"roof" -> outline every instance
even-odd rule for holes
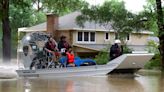
[[[84,23],[84,27],[79,27],[81,26],[77,25],[76,21],[76,17],[80,15],[81,15],[81,13],[77,11],[72,13],[59,17],[59,21],[58,30],[63,30],[70,29],[79,30],[77,29],[87,30],[85,29],[90,30],[105,31],[107,31],[107,29],[103,26],[97,23],[91,22],[88,21]],[[47,23],[45,22],[40,24],[39,24],[28,28],[23,31],[29,30],[29,31],[31,30],[36,31],[40,31],[38,30],[43,31],[47,30],[46,29],[46,25]],[[111,27],[109,28],[108,29],[108,30],[112,28]]]
[[[109,48],[110,48],[111,44],[79,44],[77,45],[73,45],[75,46],[84,48],[94,50],[96,51],[100,51],[106,48]],[[135,51],[145,51],[146,47],[146,45],[127,45],[128,47]],[[108,47],[108,46],[109,46],[110,47]]]
[[[82,30],[86,31],[84,30],[89,31],[105,31],[105,32],[110,30],[111,32],[115,32],[112,30],[112,26],[108,25],[110,26],[105,26],[101,25],[98,23],[93,22],[89,21],[87,21],[84,23],[84,27],[79,27],[81,26],[77,25],[76,21],[76,17],[82,14],[80,13],[82,12],[76,11],[71,13],[70,13],[66,15],[59,17],[59,21],[58,30]],[[31,31],[46,31],[47,25],[47,23],[46,22],[39,24],[25,29],[21,31],[26,31],[24,32]],[[147,31],[143,33],[149,34],[152,34],[152,32]]]
[[[39,24],[28,28],[24,30],[31,31],[46,31],[47,27],[46,25],[48,24],[45,22],[40,24]]]

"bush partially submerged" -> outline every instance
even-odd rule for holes
[[[155,55],[145,66],[146,69],[160,69],[161,64],[160,61],[160,54],[155,54]]]
[[[105,64],[109,61],[109,52],[103,51],[104,50],[100,51],[98,55],[96,55],[95,59],[96,63],[100,65]]]
[[[149,41],[148,44],[147,49],[146,50],[150,53],[154,53],[155,55],[145,66],[146,69],[160,69],[161,65],[160,59],[161,57],[159,52],[158,45],[157,43],[153,41]]]
[[[96,54],[95,60],[98,65],[106,64],[109,60],[109,48],[112,46],[108,45],[107,47],[101,50],[98,54],[97,56]]]
[[[127,45],[123,45],[123,54],[132,53],[133,49],[129,48]]]
[[[110,59],[109,54],[109,50],[111,46],[110,44],[109,46],[108,46],[104,49],[100,51],[98,55],[96,55],[95,59],[96,63],[100,65],[108,63]],[[130,53],[132,52],[132,49],[128,48],[127,44],[126,46],[125,44],[123,47],[123,54]]]

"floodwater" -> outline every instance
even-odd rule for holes
[[[101,76],[83,77],[63,78],[22,78],[4,79],[0,79],[0,92],[164,92],[164,77],[159,73],[151,73],[143,71],[143,72],[136,74],[135,76],[122,74],[118,74],[106,76]]]

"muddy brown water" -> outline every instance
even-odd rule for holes
[[[99,76],[85,77],[81,77],[63,78],[24,78],[4,79],[0,79],[0,92],[164,92],[164,78],[161,74],[157,73],[145,72],[139,73],[135,76],[129,75],[118,74],[106,76]]]

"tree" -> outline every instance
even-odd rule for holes
[[[33,8],[31,3],[33,2],[24,2],[26,3],[26,7],[24,4],[24,6],[21,4],[18,5],[18,4],[14,2],[10,2],[10,7],[9,5],[10,11],[9,9],[10,25],[12,30],[11,35],[12,52],[12,56],[14,56],[16,52],[17,46],[17,34],[18,28],[23,27],[27,27],[40,23],[44,22],[46,19],[45,13],[41,12],[42,11],[37,11],[34,9]]]
[[[156,10],[157,14],[157,19],[158,31],[158,35],[160,42],[159,48],[160,52],[161,58],[162,69],[164,69],[164,26],[163,13],[162,9],[161,0],[156,0],[156,6],[157,12]]]
[[[0,3],[0,11],[1,11],[0,15],[0,19],[2,22],[3,34],[2,41],[3,47],[2,45],[3,51],[3,61],[10,61],[11,55],[11,32],[10,25],[12,28],[12,32],[13,32],[15,37],[17,29],[17,28],[21,27],[30,26],[37,23],[44,22],[39,19],[44,20],[44,18],[42,18],[43,13],[50,12],[59,14],[63,15],[62,14],[75,10],[81,9],[85,3],[84,1],[78,0],[1,0]],[[38,11],[37,11],[32,7],[37,3],[38,5]],[[10,23],[8,22],[11,21]],[[11,26],[10,24],[11,22]]]
[[[156,15],[157,17],[156,10],[156,1],[154,0],[147,0],[147,5],[144,6],[144,10],[139,13],[139,15],[147,18],[147,22],[146,20],[144,24],[145,26],[149,31],[154,32],[154,36],[158,36],[158,27],[156,21],[157,23],[157,20]]]
[[[11,31],[9,23],[9,0],[1,0],[0,5],[0,10],[2,11],[0,15],[0,17],[2,21],[3,36],[2,40],[3,46],[2,45],[3,51],[3,61],[6,61],[4,62],[9,61],[10,61],[11,55]]]
[[[19,0],[1,0],[0,3],[0,11],[1,11],[0,15],[0,19],[2,22],[2,30],[3,34],[2,41],[2,46],[3,52],[2,50],[3,54],[3,62],[9,62],[11,59],[11,33],[10,22],[9,18],[10,14],[9,16],[10,7],[9,7],[12,2],[14,2],[18,4],[19,5],[23,4],[21,5],[23,6],[27,4],[22,1],[21,3]]]
[[[117,34],[119,34],[119,39],[122,40],[123,43],[125,43],[125,38],[128,34],[129,33],[133,31],[140,31],[140,29],[144,29],[143,22],[143,17],[132,13],[126,10],[125,5],[123,1],[121,2],[114,0],[109,0],[111,1],[107,1],[101,6],[92,6],[86,7],[81,11],[82,13],[82,15],[78,16],[76,20],[77,20],[77,24],[78,24],[83,27],[83,23],[86,21],[93,21],[102,25],[107,29],[109,30],[114,29]]]
[[[84,7],[87,3],[83,0],[32,0],[35,2],[32,4],[37,5],[38,10],[45,11],[43,12],[53,13],[61,15],[63,15],[69,12],[79,10]]]

